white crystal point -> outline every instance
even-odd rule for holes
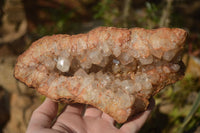
[[[89,75],[84,71],[85,70],[81,68],[77,70],[74,75],[75,76],[85,77]]]
[[[91,68],[92,64],[90,60],[88,58],[87,60],[80,64],[83,69],[87,69]]]
[[[121,83],[122,88],[130,93],[133,93],[134,91],[134,85],[133,81],[129,80],[123,80]]]
[[[92,63],[95,64],[100,64],[103,58],[103,56],[102,56],[100,51],[98,50],[94,50],[89,53],[89,57]]]
[[[132,62],[133,62],[134,58],[131,56],[132,55],[128,53],[128,52],[126,53],[121,53],[121,55],[119,57],[120,62],[124,65],[126,65]]]
[[[167,61],[171,61],[173,59],[177,52],[177,49],[173,49],[175,50],[170,50],[164,53],[163,58],[163,59]]]
[[[70,63],[71,63],[69,59],[63,57],[59,57],[57,61],[57,66],[56,64],[57,69],[61,71],[62,72],[68,72],[70,67]]]
[[[121,50],[119,46],[117,44],[114,48],[113,46],[113,54],[116,58],[117,57],[121,54]]]
[[[180,65],[176,64],[173,64],[171,67],[172,70],[176,72],[178,72],[180,68]]]
[[[147,65],[152,63],[153,61],[153,56],[149,55],[151,56],[149,56],[146,58],[139,58],[139,62],[140,61],[142,65]]]

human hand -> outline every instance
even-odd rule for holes
[[[57,103],[50,100],[50,99],[46,98],[46,100],[33,112],[27,131],[27,133],[134,133],[138,131],[143,126],[155,104],[154,100],[152,99],[151,98],[150,105],[147,111],[144,112],[136,116],[131,120],[127,122],[119,129],[117,129],[114,125],[114,119],[105,113],[93,107],[88,107],[85,111],[84,115],[82,115],[82,111],[84,110],[84,105],[78,104],[68,105],[64,110],[58,117],[54,124],[53,122],[56,117],[58,109],[58,105]]]

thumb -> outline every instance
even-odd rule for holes
[[[29,123],[28,130],[34,130],[44,128],[50,128],[52,122],[56,116],[57,115],[58,105],[57,103],[50,100],[51,99],[46,98],[44,102],[33,112],[31,119]]]
[[[150,103],[148,109],[144,112],[132,119],[132,121],[126,123],[122,126],[120,130],[125,132],[129,132],[133,133],[134,131],[134,133],[139,131],[141,127],[142,127],[149,116],[155,105],[155,101],[152,97],[150,100]]]

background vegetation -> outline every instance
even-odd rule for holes
[[[117,0],[33,0],[0,0],[0,7],[0,61],[5,60],[12,55],[17,57],[20,54],[35,40],[45,35],[49,35],[61,33],[68,34],[73,34],[86,32],[98,26],[111,26],[128,28],[137,27],[141,27],[149,29],[163,27],[177,27],[185,29],[188,33],[188,37],[186,43],[183,55],[184,55],[184,62],[187,68],[184,79],[173,85],[167,87],[155,97],[157,106],[153,112],[151,117],[140,131],[141,133],[152,132],[173,133],[182,132],[186,133],[195,132],[200,132],[200,50],[200,0],[194,0],[125,0],[121,1]],[[12,103],[13,95],[16,92],[20,99],[24,95],[33,101],[25,110],[31,107],[32,111],[36,106],[32,107],[33,103],[37,105],[41,102],[35,102],[35,99],[40,99],[37,95],[32,92],[23,91],[9,90],[4,81],[7,77],[0,76],[0,88],[10,95],[4,95],[9,98],[7,101],[9,105],[8,109],[11,114],[6,114],[7,118],[1,117],[0,118],[5,121],[0,122],[1,132],[9,132],[13,131],[10,128],[14,125],[8,126],[13,121],[12,110]],[[26,127],[28,119],[24,115],[25,122],[18,122],[15,132],[20,132],[25,130],[24,126]],[[0,111],[6,108],[2,105]],[[0,103],[4,97],[0,96]],[[5,68],[1,67],[2,61],[0,67],[2,69],[8,69],[8,67]]]

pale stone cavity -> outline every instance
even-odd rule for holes
[[[122,99],[127,99],[120,94],[125,94],[120,91],[123,91],[130,94],[137,92],[147,96],[151,93],[154,84],[160,79],[159,75],[154,75],[153,72],[148,74],[144,72],[156,68],[156,71],[160,73],[164,73],[168,74],[172,71],[176,72],[179,71],[180,67],[178,64],[172,64],[169,66],[162,65],[164,62],[172,60],[176,54],[177,50],[171,50],[164,53],[163,58],[163,62],[158,60],[157,58],[152,55],[141,57],[139,52],[133,49],[126,52],[121,53],[121,49],[116,45],[112,51],[112,56],[108,44],[104,44],[98,49],[96,48],[86,51],[80,55],[75,56],[71,57],[63,51],[56,61],[57,63],[56,68],[62,72],[66,72],[71,73],[71,69],[73,74],[70,74],[76,78],[70,78],[69,80],[73,89],[79,87],[78,94],[81,94],[82,90],[86,88],[88,93],[101,93],[100,90],[106,91],[109,95],[109,97],[114,97],[114,95],[121,95]],[[88,99],[89,96],[92,100],[96,100],[94,94],[89,94],[83,98]],[[71,58],[77,59],[77,63],[71,63]],[[49,58],[45,64],[50,64]],[[115,93],[111,95],[111,92]],[[107,97],[102,95],[102,97]],[[158,66],[154,65],[157,64]]]

